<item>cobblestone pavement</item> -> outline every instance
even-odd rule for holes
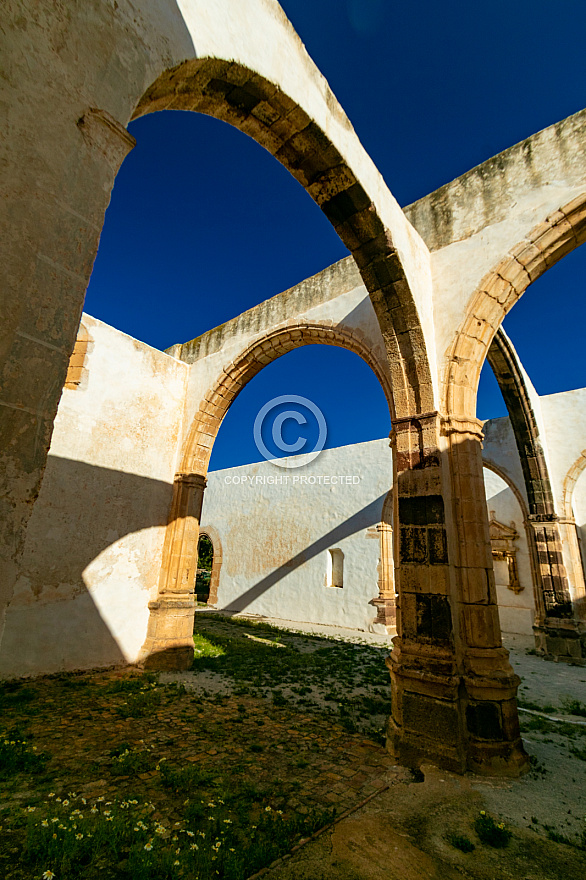
[[[166,778],[169,770],[198,769],[202,798],[218,797],[220,793],[238,791],[250,807],[251,818],[268,807],[301,828],[304,818],[311,821],[308,832],[315,830],[318,815],[325,821],[348,811],[409,773],[396,767],[381,743],[355,729],[357,720],[339,719],[338,710],[325,709],[320,699],[311,703],[303,686],[297,704],[270,687],[243,687],[242,677],[247,675],[247,655],[238,663],[236,679],[229,676],[229,659],[226,675],[196,669],[192,674],[190,690],[170,676],[146,676],[134,669],[65,674],[5,685],[1,691],[2,731],[8,740],[24,739],[36,755],[47,755],[46,765],[28,773],[0,774],[0,823],[4,823],[0,853],[0,867],[7,878],[29,877],[17,860],[21,840],[14,817],[28,807],[46,803],[50,792],[65,798],[72,792],[89,800],[99,798],[110,801],[138,798],[154,805],[153,819],[169,826],[184,820],[185,793],[174,789]],[[326,641],[317,638],[300,646],[315,659],[310,697],[317,691],[330,692],[333,678],[337,680],[336,700],[345,688],[339,660],[329,666],[321,661]],[[230,644],[243,644],[250,653],[251,677],[258,677],[258,668],[265,668],[264,656],[277,654],[284,663],[286,651],[274,651],[262,630],[256,638],[239,626]],[[364,682],[354,675],[348,685],[352,692],[364,693]],[[209,689],[210,674],[222,679],[223,688]],[[288,679],[286,694],[295,689],[295,673]],[[344,647],[335,642],[336,657],[343,656]],[[387,673],[381,662],[381,681],[387,686]],[[307,675],[297,683],[307,683]]]

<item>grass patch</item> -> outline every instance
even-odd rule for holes
[[[586,705],[578,700],[567,697],[559,701],[565,713],[577,716],[586,717]]]
[[[38,753],[36,747],[27,740],[12,733],[0,734],[0,778],[5,779],[20,772],[37,773],[42,772],[49,757],[46,753]]]

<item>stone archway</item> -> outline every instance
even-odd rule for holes
[[[503,330],[499,328],[488,349],[487,358],[493,371],[506,404],[522,467],[529,507],[527,521],[533,558],[537,560],[539,590],[536,599],[537,617],[535,623],[536,646],[547,655],[558,659],[567,657],[575,642],[575,626],[569,626],[569,621],[574,615],[564,559],[559,520],[555,510],[548,468],[538,429],[537,422],[516,352]],[[547,622],[547,618],[558,619],[557,626]]]
[[[145,665],[150,668],[183,668],[191,665],[193,653],[192,641],[194,607],[193,594],[194,569],[196,565],[199,528],[208,465],[214,441],[224,417],[233,401],[246,384],[268,364],[290,351],[306,345],[317,344],[333,345],[345,348],[360,356],[372,369],[382,386],[392,418],[394,413],[394,403],[387,363],[378,360],[359,332],[340,327],[298,321],[266,334],[249,345],[220,376],[204,397],[187,436],[181,461],[181,469],[175,478],[173,499],[164,544],[158,599],[148,605],[151,611],[147,638],[142,652]]]
[[[215,58],[203,58],[184,62],[161,74],[139,101],[132,118],[160,110],[188,110],[203,113],[225,121],[252,137],[281,163],[304,188],[321,209],[353,256],[371,298],[382,332],[393,377],[393,392],[396,410],[400,416],[433,410],[433,387],[424,337],[412,290],[391,232],[383,220],[372,196],[362,182],[357,168],[352,168],[332,139],[304,109],[272,82],[240,64]],[[409,226],[409,236],[418,241],[419,235]],[[427,250],[420,239],[417,244]]]
[[[218,531],[212,526],[208,525],[200,526],[199,533],[200,539],[202,535],[207,536],[213,548],[213,557],[207,604],[214,607],[218,599],[218,590],[220,582],[220,576],[223,558],[222,545]]]
[[[454,501],[454,518],[457,546],[463,558],[470,555],[469,535],[471,528],[487,536],[486,508],[474,483],[480,486],[482,425],[476,418],[476,395],[482,366],[491,346],[497,372],[509,373],[508,391],[512,389],[518,378],[514,379],[515,369],[506,347],[493,342],[505,316],[533,281],[586,240],[586,194],[581,194],[538,225],[520,242],[485,276],[471,300],[467,315],[459,329],[449,353],[444,380],[444,403],[450,424],[466,427],[472,459],[465,467],[470,474],[460,478]],[[549,654],[556,645],[562,658],[568,656],[565,648],[560,647],[563,641],[576,641],[576,621],[572,619],[567,580],[563,566],[561,539],[555,516],[542,493],[549,483],[542,480],[534,495],[538,507],[535,542],[540,565],[546,613],[543,622],[545,643],[539,645]],[[540,462],[539,447],[531,422],[535,417],[519,403],[527,394],[517,396],[517,427],[524,425],[524,437],[534,440],[535,460],[528,469],[529,480],[535,483],[535,465]],[[455,473],[462,468],[457,462],[459,442],[450,441],[450,455]],[[472,582],[477,576],[472,567],[466,577]],[[480,567],[485,569],[489,562],[485,554]],[[478,563],[483,555],[479,547]],[[465,503],[458,499],[472,499]]]
[[[483,469],[490,471],[500,478],[512,493],[519,507],[525,532],[529,561],[530,573],[536,620],[543,618],[543,601],[540,578],[538,573],[539,569],[539,560],[536,553],[535,543],[533,538],[534,534],[526,501],[521,492],[509,475],[489,458],[483,455]]]
[[[547,217],[544,221],[533,228],[483,279],[472,298],[465,318],[458,330],[448,355],[443,385],[445,411],[457,418],[476,420],[476,396],[481,370],[491,344],[505,316],[532,283],[562,258],[586,241],[586,193],[583,193]]]
[[[9,63],[24,72],[14,84],[14,110],[27,108],[20,126],[12,130],[5,161],[12,182],[5,201],[11,219],[5,243],[6,305],[3,316],[5,342],[0,353],[4,377],[2,425],[5,453],[0,478],[4,480],[8,513],[0,529],[0,624],[16,583],[26,524],[39,489],[54,421],[113,184],[120,165],[135,143],[125,127],[131,117],[161,109],[188,109],[216,116],[254,138],[291,172],[322,209],[356,259],[380,322],[392,371],[396,408],[405,414],[430,410],[433,399],[432,376],[425,345],[433,338],[429,250],[407,219],[361,144],[345,114],[286,17],[272,4],[229,4],[230,27],[226,27],[226,4],[170,4],[169,9],[150,8],[142,15],[78,6],[64,22],[58,9],[49,11],[43,28],[25,37],[20,24],[18,5],[6,19],[14,41]],[[66,26],[68,59],[60,59],[54,49]],[[22,337],[33,342],[38,353],[34,359],[23,354]],[[64,88],[55,88],[55,78],[43,75],[58,64]],[[87,59],[82,68],[70,62],[74,57]],[[267,40],[280,51],[266,52]],[[41,187],[37,169],[43,168]]]
[[[586,448],[573,464],[566,475],[563,485],[562,514],[559,520],[560,529],[568,550],[569,572],[574,589],[574,606],[576,615],[580,621],[586,621],[586,586],[584,556],[580,546],[577,523],[574,514],[573,497],[577,482],[586,470]],[[582,653],[586,653],[586,644],[583,644]]]

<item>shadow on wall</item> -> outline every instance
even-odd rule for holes
[[[41,490],[29,523],[20,573],[12,601],[9,606],[0,651],[0,675],[7,677],[126,663],[141,647],[146,634],[150,588],[157,586],[164,531],[152,528],[166,526],[173,488],[169,483],[54,456],[49,456]]]
[[[381,522],[382,509],[387,493],[384,493],[364,508],[336,527],[272,572],[232,602],[225,610],[236,612],[242,612],[252,603],[295,569],[299,567],[312,558],[325,551],[351,535]]]

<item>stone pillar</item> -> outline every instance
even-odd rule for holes
[[[529,766],[520,738],[515,697],[519,681],[508,661],[508,653],[501,644],[482,471],[480,423],[447,421],[434,412],[394,422],[395,571],[398,590],[397,635],[389,661],[393,696],[393,715],[389,722],[387,747],[400,763],[415,765],[426,759],[459,773],[469,769],[482,774],[516,776]]]
[[[393,542],[393,530],[391,524],[383,521],[377,527],[380,538],[379,596],[371,600],[371,604],[377,609],[377,616],[373,624],[381,626],[388,632],[396,627],[396,606],[394,580]]]
[[[83,303],[114,178],[122,162],[136,142],[125,127],[103,110],[87,108],[81,117],[65,113],[36,113],[28,103],[17,125],[14,119],[4,151],[3,224],[0,300],[2,343],[0,347],[0,576],[0,639],[6,614],[18,576],[27,523],[40,489],[56,414],[82,312]],[[61,149],[51,148],[57,142]]]
[[[538,576],[540,587],[540,603],[534,627],[537,648],[546,658],[586,666],[586,627],[584,617],[584,594],[580,595],[579,582],[574,588],[574,603],[571,596],[563,553],[563,545],[559,518],[554,514],[545,515],[533,514],[528,517],[536,555]],[[574,566],[574,576],[578,572]],[[567,536],[571,538],[570,529]]]
[[[158,600],[149,603],[150,614],[147,638],[142,650],[142,664],[149,669],[180,670],[190,669],[193,660],[193,628],[195,604],[194,594],[197,565],[199,526],[206,478],[199,474],[179,474],[175,477],[173,500],[165,537]]]

